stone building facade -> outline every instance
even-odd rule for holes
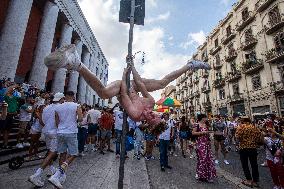
[[[44,57],[57,48],[67,44],[75,44],[82,61],[106,86],[108,79],[108,63],[95,37],[78,4],[77,0],[0,0],[0,58],[1,62],[0,67],[0,78],[4,77],[9,78],[17,83],[28,82],[35,85],[39,88],[48,90],[54,92],[63,92],[67,90],[71,90],[75,92],[79,101],[91,105],[97,103],[103,105],[104,101],[100,99],[96,93],[90,88],[77,72],[69,72],[65,69],[61,69],[55,72],[47,69],[44,63]]]
[[[176,99],[176,87],[173,85],[169,85],[171,86],[167,86],[161,93],[161,97],[164,98],[169,98]]]
[[[238,114],[252,116],[256,114],[275,113],[280,116],[284,116],[284,89],[283,85],[284,69],[284,0],[239,0],[228,14],[208,36],[205,43],[198,48],[196,53],[193,58],[205,61],[211,65],[213,69],[209,71],[188,72],[177,79],[177,98],[182,101],[184,110],[189,114],[193,114],[200,112],[216,115],[216,114],[231,115]]]

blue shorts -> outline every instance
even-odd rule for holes
[[[73,133],[69,134],[57,134],[57,147],[58,153],[63,153],[67,152],[69,155],[73,156],[77,156],[78,154],[78,146],[77,133]]]

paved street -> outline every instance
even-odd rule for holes
[[[243,178],[243,175],[237,152],[231,152],[229,159],[232,165],[226,166],[222,164],[217,168],[218,178],[213,184],[201,183],[195,179],[195,174],[196,160],[182,157],[178,151],[178,157],[170,156],[169,161],[171,166],[173,166],[173,170],[167,170],[164,174],[160,170],[158,156],[158,149],[155,149],[154,155],[157,157],[156,160],[147,161],[146,164],[144,159],[138,160],[132,158],[132,153],[130,153],[130,159],[126,160],[125,188],[138,188],[145,189],[150,188],[157,189],[161,188],[174,189],[192,188],[205,189],[209,188],[218,189],[224,189],[247,188],[240,185],[241,178]],[[118,172],[119,162],[111,152],[103,156],[96,152],[93,153],[89,153],[82,158],[77,158],[68,171],[67,181],[63,187],[72,189],[79,188],[103,189],[108,188],[110,189],[117,188]],[[28,176],[32,174],[34,170],[38,167],[39,161],[36,162],[24,164],[21,168],[15,171],[9,169],[7,165],[2,165],[0,168],[0,188],[11,189],[21,188],[25,189],[32,188],[32,186],[27,180]],[[268,169],[260,167],[261,184],[262,188],[269,189],[272,185],[270,175]],[[53,188],[46,180],[44,189]]]

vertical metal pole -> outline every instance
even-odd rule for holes
[[[120,161],[119,172],[118,189],[123,189],[124,171],[125,158],[126,150],[125,145],[126,139],[126,135],[128,131],[127,117],[128,117],[126,112],[124,110],[123,117],[123,122],[122,135],[121,148]],[[131,57],[127,59],[127,64],[128,66],[131,62],[132,63],[132,52],[133,34],[134,23],[135,7],[135,0],[131,0],[131,5],[130,24],[129,34],[128,53],[128,57]],[[126,83],[129,90],[130,87],[130,71],[127,75],[127,79]]]

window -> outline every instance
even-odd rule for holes
[[[259,74],[252,76],[252,86],[253,90],[259,90],[261,87],[261,79]]]
[[[231,35],[232,31],[231,30],[231,26],[228,26],[226,29],[226,31],[227,37]]]
[[[221,99],[221,100],[225,99],[225,90],[224,89],[220,89],[219,92],[219,99]]]
[[[252,63],[257,63],[257,60],[255,51],[251,51],[250,53],[245,54],[245,56],[246,60]]]
[[[279,10],[279,9],[277,6],[275,7],[271,10],[270,10],[268,14],[269,16],[271,26],[272,26],[280,22],[281,22],[281,16]]]
[[[219,54],[218,53],[215,57],[216,63],[216,65],[220,65],[220,63],[221,63]]]
[[[242,18],[243,20],[247,20],[249,16],[249,12],[247,6],[242,12]]]
[[[217,46],[218,48],[219,44],[218,39],[219,38],[215,39],[214,43],[216,48]]]
[[[222,75],[221,71],[217,72],[216,73],[216,80],[218,80],[222,79]]]
[[[101,71],[100,76],[100,80],[102,80],[103,74]]]
[[[233,94],[239,94],[239,84],[238,83],[235,83],[232,85],[233,89]]]
[[[99,60],[100,58],[100,52],[98,52],[97,57]]]
[[[236,63],[234,62],[232,62],[231,65],[231,71],[232,73],[236,73],[237,71],[236,67]]]
[[[282,32],[278,34],[274,37],[275,47],[276,51],[278,52],[282,52],[284,49],[284,33]]]
[[[245,33],[245,41],[248,41],[253,38],[252,29],[250,28],[246,30]]]
[[[228,51],[229,55],[230,55],[234,53],[235,51],[233,44],[234,43],[231,43],[228,45],[228,49],[229,53]]]
[[[104,59],[102,59],[102,66],[104,63]]]

